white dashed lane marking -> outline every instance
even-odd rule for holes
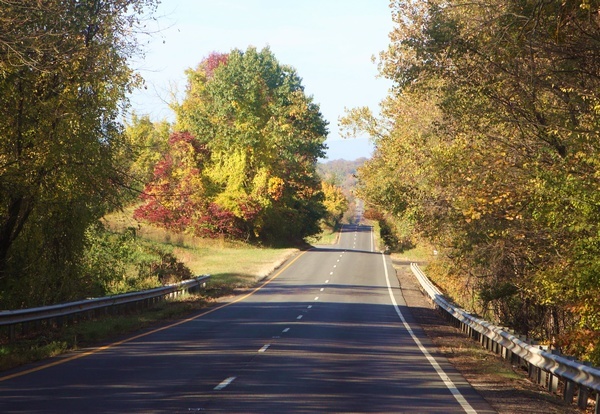
[[[236,378],[235,376],[231,376],[233,377],[229,377],[223,381],[214,388],[214,390],[219,391],[223,389],[232,383]]]
[[[265,345],[257,351],[260,353],[264,353],[270,346],[270,344],[267,344]]]

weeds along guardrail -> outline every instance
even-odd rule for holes
[[[120,314],[149,307],[160,301],[179,296],[185,293],[198,291],[201,287],[205,287],[211,275],[204,275],[177,283],[153,289],[116,295],[42,307],[17,310],[10,310],[0,311],[0,331],[12,342],[18,334],[24,335],[31,331],[35,332],[46,326],[60,327],[80,320],[96,318],[101,313],[106,314]]]
[[[416,263],[411,263],[411,270],[420,282],[422,288],[432,302],[452,324],[486,348],[508,360],[514,365],[521,366],[527,370],[530,379],[543,386],[553,393],[557,393],[559,389],[562,391],[563,399],[569,403],[573,403],[576,395],[579,408],[586,409],[595,400],[594,414],[600,414],[600,369],[560,354],[555,350],[550,351],[545,347],[526,342],[524,338],[471,315],[465,311],[449,303],[442,294],[425,275]]]

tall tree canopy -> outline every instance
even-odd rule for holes
[[[361,195],[377,207],[409,225],[435,244],[446,255],[430,270],[462,284],[456,291],[472,288],[474,308],[482,313],[491,309],[493,316],[523,332],[543,336],[586,358],[600,362],[600,227],[599,119],[600,79],[600,1],[485,0],[473,2],[431,0],[392,2],[395,25],[388,50],[381,54],[381,72],[396,83],[392,94],[383,104],[383,120],[378,121],[364,110],[353,110],[344,121],[347,126],[369,131],[376,140],[377,153],[361,172]]]
[[[101,216],[106,205],[116,201],[117,184],[122,181],[115,155],[122,143],[120,118],[127,94],[138,81],[128,63],[138,48],[133,34],[143,10],[154,5],[155,0],[0,0],[0,131],[0,288],[4,291],[18,282],[26,293],[28,277],[45,287],[56,298],[69,296],[69,287],[83,276],[77,271],[84,242],[84,233],[89,224]]]
[[[317,159],[324,156],[327,124],[310,96],[306,95],[300,79],[293,68],[280,64],[268,48],[259,51],[250,47],[246,51],[234,50],[226,54],[212,53],[196,69],[187,71],[188,83],[185,99],[174,107],[177,115],[176,132],[171,138],[169,151],[156,167],[154,180],[146,187],[146,204],[137,210],[136,216],[173,228],[198,234],[256,238],[266,241],[298,240],[320,232],[318,222],[324,215],[323,196],[316,170]]]

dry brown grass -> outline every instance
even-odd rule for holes
[[[445,320],[431,305],[421,292],[418,282],[408,267],[408,262],[394,256],[394,263],[404,298],[414,318],[437,348],[490,405],[500,414],[573,414],[582,413],[575,406],[565,404],[558,396],[552,395],[536,384],[528,380],[525,373],[497,355],[486,350],[477,342],[469,338],[458,329],[448,324]]]
[[[130,206],[122,211],[109,214],[104,219],[105,226],[113,231],[119,232],[131,228],[135,229],[136,235],[142,239],[170,246],[175,257],[187,266],[195,275],[208,274],[213,275],[213,279],[226,278],[230,281],[234,278],[241,286],[245,287],[266,276],[299,250],[294,248],[264,248],[240,242],[222,239],[205,239],[186,234],[176,233],[138,221],[133,218],[133,212],[136,206]]]

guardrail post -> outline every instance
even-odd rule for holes
[[[536,373],[536,368],[533,364],[529,363],[527,364],[528,372],[528,376],[531,380],[535,380],[537,372]]]
[[[548,382],[548,391],[552,393],[556,393],[558,389],[559,378],[556,376],[550,373],[549,375]]]
[[[510,361],[511,365],[517,365],[519,360],[519,356],[511,351],[510,352]]]
[[[503,346],[502,348],[502,352],[501,354],[502,358],[506,360],[510,360],[511,358],[511,351],[507,348]]]
[[[595,407],[594,414],[600,414],[600,391],[597,391],[596,394],[596,403]]]
[[[547,387],[548,383],[548,380],[550,376],[550,373],[542,369],[541,371],[540,369],[540,379],[539,384],[545,387]]]
[[[570,404],[573,402],[575,388],[575,384],[574,382],[567,379],[565,379],[563,390],[563,400]]]
[[[588,402],[589,393],[589,389],[587,387],[581,386],[579,388],[578,398],[578,402],[577,403],[579,408],[583,409],[587,408]]]

